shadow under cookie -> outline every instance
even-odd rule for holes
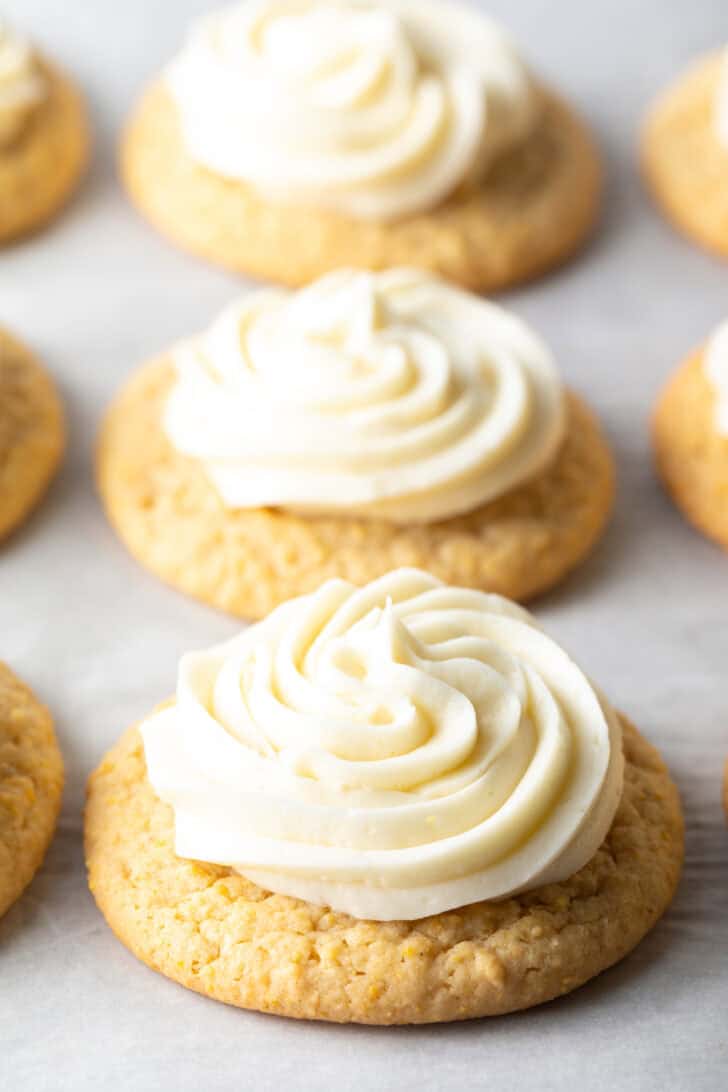
[[[551,92],[543,92],[543,117],[531,139],[497,163],[482,186],[459,193],[431,212],[387,223],[358,220],[324,210],[270,203],[244,183],[228,180],[196,164],[184,147],[175,105],[160,80],[147,90],[134,112],[124,138],[121,157],[123,177],[132,200],[161,232],[196,254],[240,272],[292,285],[304,284],[335,268],[354,267],[375,271],[400,265],[426,269],[474,290],[493,291],[536,276],[566,260],[582,244],[597,217],[601,187],[601,168],[595,145],[582,120]]]
[[[41,499],[56,471],[64,446],[63,410],[52,380],[27,348],[0,327],[0,540],[21,524]]]
[[[361,920],[288,897],[268,893],[229,869],[178,858],[174,851],[174,811],[158,799],[147,780],[142,738],[135,727],[125,734],[90,778],[86,817],[86,851],[91,891],[112,929],[141,961],[187,987],[230,1004],[293,1017],[386,1025],[446,1021],[501,1014],[536,1005],[574,989],[624,956],[640,941],[669,905],[679,878],[683,853],[683,826],[678,793],[656,751],[623,719],[626,764],[623,796],[609,834],[594,858],[571,879],[498,902],[482,902],[416,921],[383,923]]]
[[[102,430],[97,457],[98,484],[109,518],[134,557],[164,580],[194,597],[242,617],[260,618],[284,600],[315,590],[324,580],[337,575],[360,585],[399,566],[423,567],[445,582],[480,588],[523,601],[556,584],[589,553],[603,530],[611,509],[614,491],[614,467],[609,448],[591,411],[573,394],[568,395],[567,437],[554,463],[536,479],[466,515],[427,525],[398,526],[384,521],[330,517],[306,517],[275,509],[228,510],[196,461],[177,453],[161,428],[163,405],[176,375],[170,359],[162,358],[146,365],[135,374],[113,403]]]
[[[53,835],[60,807],[63,781],[63,767],[49,712],[6,666],[0,662],[0,916],[17,899],[32,879],[41,863]]]
[[[653,442],[658,472],[673,500],[690,522],[706,535],[728,549],[728,437],[721,434],[715,426],[715,395],[704,369],[704,350],[700,349],[689,357],[669,380],[656,405],[653,421]]]
[[[721,144],[715,126],[715,102],[723,59],[722,54],[712,54],[697,62],[660,97],[649,114],[642,137],[642,167],[647,184],[664,212],[676,227],[707,248],[728,256],[728,149]]]
[[[40,62],[40,69],[46,82],[47,94],[22,129],[18,137],[7,146],[0,147],[0,244],[41,228],[65,204],[75,189],[85,168],[88,157],[89,133],[84,105],[74,84],[52,64],[45,60]]]

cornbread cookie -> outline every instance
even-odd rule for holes
[[[0,539],[22,522],[39,500],[55,473],[64,445],[64,428],[61,404],[51,380],[29,351],[9,334],[0,328]]]
[[[46,95],[21,129],[16,139],[0,144],[0,244],[39,228],[58,211],[76,188],[87,161],[89,140],[85,112],[79,93],[72,82],[49,61],[39,60],[39,68],[46,84]]]
[[[399,526],[381,521],[334,517],[305,517],[276,509],[227,510],[197,461],[176,452],[161,428],[162,407],[175,377],[172,361],[163,357],[148,364],[136,373],[111,406],[101,433],[97,462],[99,488],[110,519],[136,559],[172,585],[215,606],[244,617],[260,617],[288,598],[313,590],[328,577],[340,576],[360,585],[398,566],[422,566],[446,582],[482,588],[524,600],[552,586],[586,556],[600,535],[610,512],[614,489],[613,459],[594,416],[575,395],[569,395],[567,437],[553,465],[540,477],[466,515],[426,525]]]
[[[728,548],[728,437],[719,432],[714,424],[715,395],[704,369],[704,349],[692,355],[672,376],[657,403],[653,421],[653,441],[658,472],[673,499],[683,513],[699,530]]]
[[[156,797],[146,777],[143,743],[136,727],[123,736],[90,779],[86,815],[86,851],[90,886],[98,905],[120,939],[145,963],[189,988],[231,1004],[294,1017],[377,1024],[434,1022],[500,1014],[538,1004],[576,988],[630,952],[659,918],[671,900],[679,878],[683,851],[683,828],[678,794],[658,754],[626,720],[623,724],[626,766],[623,796],[608,837],[594,859],[569,880],[499,902],[484,902],[416,921],[383,923],[359,920],[288,897],[269,894],[227,868],[180,859],[173,852],[173,810]]]
[[[642,150],[643,171],[649,187],[665,213],[676,227],[709,249],[728,255],[728,149],[719,140],[715,122],[715,104],[721,72],[722,54],[712,54],[698,61],[657,101],[648,118],[643,135]]]
[[[175,105],[162,82],[157,82],[145,92],[127,128],[122,147],[122,173],[132,200],[159,230],[187,249],[237,271],[292,285],[302,284],[342,265],[375,270],[398,265],[422,267],[475,290],[493,291],[536,276],[568,258],[582,244],[597,216],[601,182],[600,162],[592,138],[573,110],[550,93],[543,92],[543,116],[531,139],[498,162],[480,187],[459,193],[435,210],[388,223],[354,219],[329,211],[267,202],[245,184],[227,180],[197,165],[184,148]]]
[[[41,863],[52,837],[60,807],[63,781],[63,767],[49,712],[5,665],[0,662],[0,916],[15,901],[30,882]]]

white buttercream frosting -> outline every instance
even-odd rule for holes
[[[164,429],[177,450],[198,459],[228,508],[275,506],[303,511],[360,515],[402,523],[429,522],[467,512],[511,490],[543,470],[557,453],[565,432],[565,396],[549,351],[523,323],[501,308],[418,271],[397,270],[376,274],[342,270],[300,291],[262,290],[247,295],[227,309],[204,336],[180,345],[174,353],[178,374],[165,408]]]
[[[716,399],[714,420],[717,430],[728,437],[728,320],[719,326],[710,339],[704,357],[704,366],[706,375],[715,392]]]
[[[226,644],[182,657],[175,704],[149,718],[142,727],[148,775],[155,792],[174,808],[177,855],[230,866],[264,888],[369,919],[413,919],[487,899],[496,899],[570,877],[593,857],[610,827],[621,793],[623,765],[619,720],[582,672],[522,608],[498,596],[444,585],[422,571],[400,569],[360,589],[342,580],[330,580],[315,593],[288,602]]]
[[[46,88],[44,79],[39,69],[33,49],[24,38],[12,30],[0,16],[0,144],[12,139],[21,131],[30,113],[45,96]]]
[[[209,14],[193,25],[186,45],[167,71],[166,82],[178,108],[183,139],[191,158],[216,173],[251,185],[269,199],[327,207],[359,218],[390,219],[435,207],[466,180],[482,176],[497,157],[526,138],[538,113],[530,76],[504,32],[482,14],[446,0],[245,0]]]

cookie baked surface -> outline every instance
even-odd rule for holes
[[[97,459],[98,482],[108,515],[132,554],[164,580],[195,597],[241,617],[261,617],[287,599],[316,589],[324,580],[337,575],[360,585],[398,566],[423,567],[445,582],[481,588],[523,600],[552,586],[585,557],[601,534],[612,507],[615,472],[609,448],[593,415],[575,395],[569,395],[567,437],[555,462],[542,476],[466,515],[432,524],[404,527],[373,520],[301,516],[275,509],[227,510],[197,462],[176,452],[161,429],[162,406],[174,379],[173,364],[162,358],[139,369],[113,403],[102,430]]]
[[[150,87],[140,101],[127,128],[122,150],[122,171],[131,198],[158,229],[179,244],[201,256],[241,272],[292,285],[304,284],[333,269],[352,266],[373,271],[400,265],[420,267],[477,290],[492,291],[538,275],[569,257],[584,240],[597,216],[601,184],[601,168],[595,146],[583,123],[568,106],[549,93],[543,93],[543,118],[533,137],[521,148],[502,158],[479,189],[457,195],[434,211],[387,224],[356,220],[327,211],[269,203],[245,184],[227,180],[195,164],[183,145],[176,109],[161,80]]]
[[[0,662],[0,916],[15,901],[30,882],[41,863],[53,835],[60,807],[63,781],[63,765],[49,712],[7,666]]]
[[[53,476],[60,460],[64,444],[64,429],[61,403],[50,378],[26,347],[0,327],[0,539],[20,524],[39,500]]]
[[[663,914],[677,886],[683,854],[683,827],[678,794],[657,752],[625,721],[624,742],[627,761],[623,796],[609,835],[594,859],[569,880],[496,903],[483,902],[417,921],[384,923],[359,920],[285,896],[269,894],[229,869],[176,858],[173,848],[173,811],[156,797],[147,779],[143,747],[138,729],[129,729],[90,778],[86,817],[86,850],[90,887],[114,933],[145,963],[191,989],[231,1004],[294,1017],[379,1024],[433,1022],[500,1014],[536,1005],[576,988],[628,953]]]
[[[728,149],[722,146],[714,129],[714,102],[721,71],[722,55],[713,54],[697,62],[662,95],[651,110],[643,133],[642,158],[644,175],[655,198],[674,225],[706,247],[728,255]]]
[[[47,88],[47,96],[34,112],[16,139],[6,146],[0,147],[0,244],[39,228],[60,209],[76,187],[87,161],[89,140],[85,110],[79,93],[72,81],[46,60],[39,63]]]
[[[704,353],[702,349],[695,353],[672,375],[658,401],[653,419],[653,441],[658,472],[675,502],[685,515],[699,530],[728,548],[728,438],[717,431],[714,420],[716,396],[704,371]]]

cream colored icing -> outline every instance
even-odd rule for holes
[[[46,91],[45,81],[38,67],[34,52],[26,40],[11,29],[9,25],[0,18],[0,144],[7,143],[18,136],[33,110],[44,98]]]
[[[182,657],[175,704],[142,724],[148,775],[155,792],[175,809],[176,851],[180,856],[230,866],[264,888],[375,920],[413,919],[564,880],[588,863],[605,837],[620,799],[623,771],[620,728],[616,715],[573,661],[538,626],[529,613],[501,597],[444,585],[422,571],[400,569],[360,589],[342,580],[330,580],[315,593],[288,602],[226,644]]]
[[[719,326],[710,339],[705,353],[704,362],[705,373],[715,392],[716,398],[714,421],[717,430],[728,437],[728,320]]]
[[[183,138],[189,154],[201,165],[221,175],[250,184],[270,199],[329,208],[359,218],[392,219],[435,207],[465,181],[482,176],[498,156],[525,139],[538,113],[530,76],[505,34],[491,20],[461,4],[435,0],[249,0],[214,11],[193,25],[186,45],[167,71],[167,85],[177,105]]]
[[[345,513],[402,523],[429,522],[467,512],[511,490],[543,470],[554,457],[566,431],[563,390],[549,352],[524,324],[501,308],[418,271],[398,270],[375,274],[341,270],[300,291],[264,290],[246,295],[223,313],[206,335],[179,346],[175,353],[178,377],[166,405],[163,425],[174,447],[199,460],[228,508],[279,506],[311,513]]]

